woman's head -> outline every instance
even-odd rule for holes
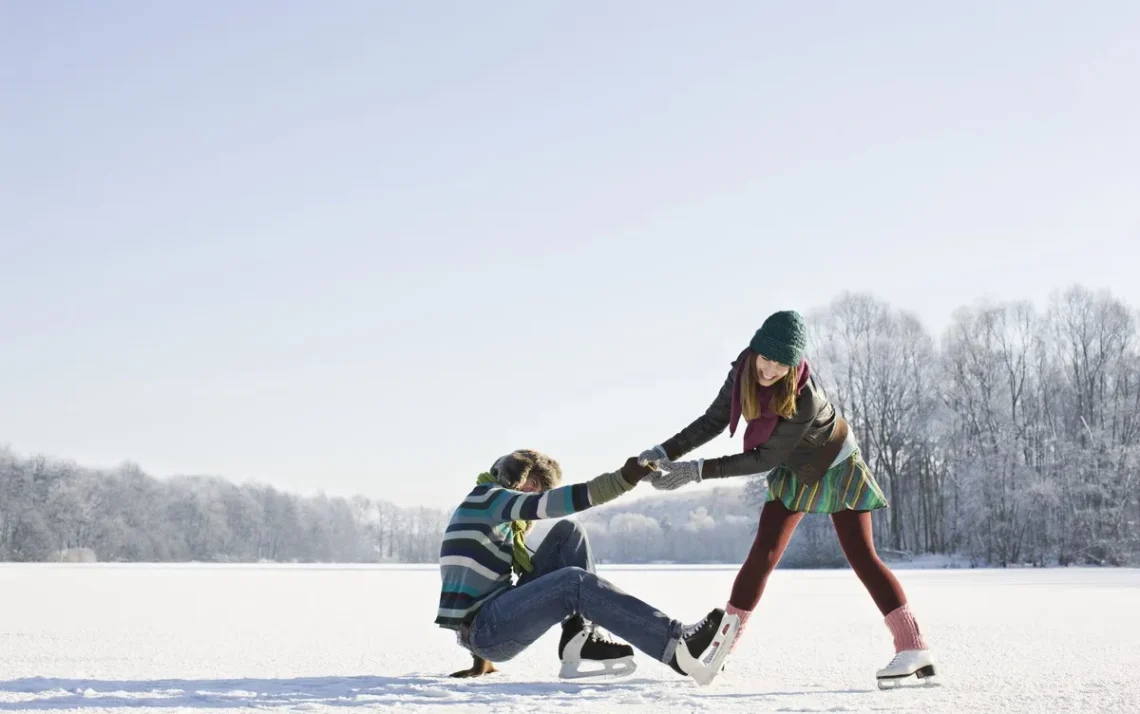
[[[752,365],[744,371],[741,387],[742,411],[746,419],[756,419],[763,409],[758,400],[757,387],[775,387],[770,408],[781,416],[787,418],[794,416],[799,372],[798,367],[803,359],[806,343],[806,325],[802,316],[796,311],[780,311],[769,316],[755,334],[750,342]]]
[[[544,492],[556,487],[561,483],[562,474],[558,462],[546,455],[533,450],[521,449],[501,457],[492,465],[490,472],[498,484],[506,488],[531,492]]]
[[[806,323],[801,315],[794,311],[779,311],[769,316],[755,334],[750,342],[750,347],[753,352],[771,361],[791,368],[799,365],[803,358],[806,347],[807,337]]]
[[[761,354],[755,353],[753,362],[754,372],[759,386],[769,387],[786,378],[793,373],[793,368],[789,365],[772,360]]]
[[[795,415],[798,382],[800,373],[798,369],[769,360],[760,354],[750,353],[752,365],[742,371],[740,386],[741,407],[743,416],[748,420],[753,420],[759,417],[763,409],[758,388],[774,386],[770,401],[770,409],[781,417],[789,418]],[[766,375],[776,375],[768,378]]]

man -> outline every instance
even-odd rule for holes
[[[563,627],[558,649],[564,678],[631,674],[635,669],[633,647],[706,685],[719,673],[737,630],[738,620],[717,607],[697,624],[687,626],[596,575],[586,533],[573,520],[560,521],[533,554],[523,540],[534,519],[561,518],[610,501],[633,489],[651,471],[630,457],[620,470],[602,474],[586,482],[561,486],[561,469],[554,459],[532,450],[518,450],[502,457],[477,478],[475,487],[455,510],[445,532],[440,554],[442,585],[436,624],[457,631],[458,642],[473,654],[474,666],[452,676],[479,676],[495,670],[492,663],[508,661],[526,649],[557,623]],[[611,631],[633,645],[620,643],[599,630]],[[600,668],[582,669],[583,662]],[[512,584],[512,570],[520,576]]]

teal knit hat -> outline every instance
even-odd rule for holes
[[[806,348],[807,336],[806,324],[802,316],[797,311],[779,311],[769,316],[755,334],[750,343],[751,350],[770,360],[793,367],[797,366],[802,359]]]

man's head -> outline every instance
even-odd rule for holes
[[[490,472],[498,484],[506,488],[531,492],[544,492],[556,487],[561,483],[562,476],[559,464],[549,456],[533,450],[521,449],[501,457],[492,465]]]

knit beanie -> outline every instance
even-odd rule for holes
[[[801,362],[806,348],[807,336],[806,324],[802,316],[796,311],[779,311],[769,316],[755,334],[750,343],[751,350],[770,360],[786,365],[794,367]]]

